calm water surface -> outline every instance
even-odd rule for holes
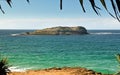
[[[64,66],[71,67],[79,67],[77,66],[84,67],[90,69],[92,69],[99,72],[108,73],[113,73],[120,69],[118,69],[118,62],[116,61],[115,54],[120,53],[120,31],[118,30],[90,30],[89,33],[91,34],[87,35],[38,35],[22,36],[18,36],[14,37],[10,34],[26,32],[29,30],[0,30],[0,52],[2,55],[7,56],[9,60],[9,64],[13,66],[12,70],[13,69],[21,70],[30,69],[40,69],[54,67],[66,67]]]

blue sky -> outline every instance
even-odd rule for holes
[[[2,7],[6,13],[7,14],[2,14],[0,11],[0,29],[40,29],[57,26],[83,26],[87,28],[88,29],[120,29],[120,24],[117,20],[113,19],[110,15],[108,15],[106,11],[103,9],[99,12],[101,12],[101,16],[97,16],[92,9],[90,3],[89,4],[88,0],[83,0],[85,1],[84,4],[85,7],[87,12],[85,13],[83,13],[81,6],[80,8],[79,0],[63,0],[63,10],[60,10],[59,7],[59,0],[30,0],[30,4],[29,4],[24,0],[13,0],[12,4],[12,8],[10,8],[4,0],[1,0],[0,2],[2,6]],[[107,1],[107,4],[110,8],[109,10],[111,10],[111,8],[109,1]],[[96,3],[99,3],[98,0],[96,0]],[[101,8],[103,7],[99,4],[99,5]]]

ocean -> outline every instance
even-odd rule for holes
[[[11,34],[21,33],[25,32],[34,31],[32,30],[0,30],[0,53],[3,57],[7,57],[9,65],[11,65],[11,70],[18,71],[22,71],[31,69],[35,70],[36,69],[42,69],[54,67],[81,67],[90,69],[94,70],[98,72],[107,73],[114,73],[119,70],[119,65],[116,59],[115,55],[119,53],[120,53],[120,30],[89,30],[87,31],[91,34],[87,35],[38,35],[18,36],[11,36]]]

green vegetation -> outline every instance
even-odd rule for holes
[[[12,0],[3,0],[7,2],[10,7],[12,7],[11,2],[12,4]],[[5,14],[4,9],[3,11],[2,7],[0,3],[0,10],[1,10],[3,14]],[[29,4],[29,0],[25,0],[28,2]]]
[[[8,68],[7,58],[1,58],[0,56],[0,75],[8,75],[6,74],[10,72],[10,70]]]
[[[120,54],[117,54],[116,57],[119,64],[120,64]]]
[[[114,14],[113,14],[107,9],[111,7],[107,6],[108,0],[99,0],[99,4],[101,4],[110,15],[114,18],[116,18],[120,23],[120,0],[109,0],[111,3],[111,5],[113,9]],[[97,15],[100,15],[99,10],[101,10],[101,9],[95,1],[97,0],[89,0],[90,3],[93,9]],[[86,12],[84,6],[83,2],[85,1],[83,0],[79,0],[80,2],[80,4],[84,12]],[[114,15],[115,15],[115,16],[114,17]]]
[[[99,4],[101,4],[105,9],[108,13],[110,15],[114,18],[118,20],[120,23],[120,0],[99,0]],[[100,15],[99,9],[100,11],[101,9],[95,1],[97,0],[87,0],[90,2],[91,6],[97,15]],[[111,7],[109,6],[107,6],[108,1],[112,2],[111,3],[111,5],[113,9],[114,14],[113,14],[107,9]],[[84,0],[79,0],[81,6],[84,12],[86,12],[86,11],[84,7]],[[60,0],[60,8],[62,11],[62,0]]]
[[[120,54],[116,54],[116,58],[119,64],[120,64]],[[120,71],[119,71],[115,74],[113,75],[120,75]],[[120,65],[119,66],[120,68]]]

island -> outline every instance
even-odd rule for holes
[[[26,32],[26,35],[79,35],[88,34],[87,30],[85,30],[87,29],[81,26],[73,27],[66,27],[58,26],[60,27],[56,27],[48,28],[40,30],[36,30],[32,32]]]

